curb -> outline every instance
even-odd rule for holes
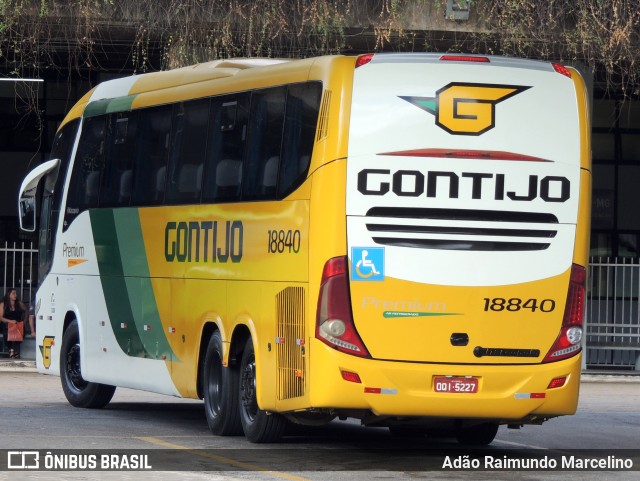
[[[37,372],[36,365],[35,361],[23,360],[14,360],[2,359],[0,362],[0,372]]]
[[[618,374],[581,374],[581,382],[584,383],[640,383],[640,375]]]

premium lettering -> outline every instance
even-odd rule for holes
[[[64,242],[62,249],[63,253],[63,257],[69,258],[74,257],[85,257],[85,250],[84,246],[81,246],[77,244],[73,245],[69,245]]]

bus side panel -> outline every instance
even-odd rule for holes
[[[275,296],[288,286],[279,279],[286,279],[290,282],[305,282],[308,278],[308,200],[276,202],[140,209],[139,214],[145,252],[159,315],[174,356],[172,374],[176,387],[183,396],[196,397],[197,368],[201,342],[208,342],[201,337],[205,323],[215,323],[221,331],[226,348],[237,324],[245,324],[253,334],[259,375],[268,377],[258,383],[261,397],[263,387],[270,389],[275,370],[273,355],[268,349],[275,341]],[[275,401],[274,394],[264,394],[270,407]]]
[[[163,359],[157,348],[162,341],[162,330],[145,328],[144,320],[150,320],[144,310],[156,304],[150,301],[149,278],[123,275],[128,267],[128,259],[139,257],[140,253],[136,248],[136,233],[134,229],[127,229],[128,235],[118,235],[117,225],[121,224],[109,210],[80,213],[66,232],[59,234],[52,272],[40,288],[38,296],[49,301],[42,303],[37,335],[42,336],[39,368],[45,372],[51,370],[59,375],[59,349],[62,344],[64,320],[68,313],[77,320],[79,326],[83,377],[88,381],[177,395],[170,376],[168,359]],[[45,355],[45,348],[50,348],[48,356]]]
[[[56,303],[54,286],[56,285],[56,280],[54,275],[48,275],[40,284],[36,297],[36,320],[37,324],[36,339],[36,367],[41,374],[60,375],[60,360],[59,347],[62,341],[62,320],[65,318],[62,316],[59,322],[55,316],[55,307]]]

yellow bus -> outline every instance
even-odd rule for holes
[[[203,400],[209,427],[215,435],[243,434],[252,442],[272,442],[282,436],[287,423],[316,424],[353,417],[367,426],[388,426],[392,434],[449,429],[464,444],[489,444],[501,425],[520,426],[575,412],[578,398],[590,209],[590,133],[586,88],[578,71],[557,64],[499,57],[428,54],[379,54],[358,56],[330,56],[298,60],[232,59],[103,82],[84,96],[61,123],[48,161],[35,168],[22,182],[19,202],[22,229],[40,232],[39,285],[37,296],[37,366],[40,373],[60,375],[65,396],[74,407],[99,408],[108,404],[117,386]],[[36,196],[42,204],[36,227]]]

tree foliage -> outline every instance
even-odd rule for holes
[[[267,56],[272,57],[297,57],[358,51],[365,45],[369,50],[458,51],[560,60],[569,63],[580,63],[598,74],[609,88],[626,96],[639,96],[640,0],[471,0],[471,19],[467,22],[444,21],[446,0],[61,0],[0,0],[0,66],[17,75],[37,75],[44,69],[104,69],[108,60],[122,70],[138,72],[176,67],[219,58]]]

